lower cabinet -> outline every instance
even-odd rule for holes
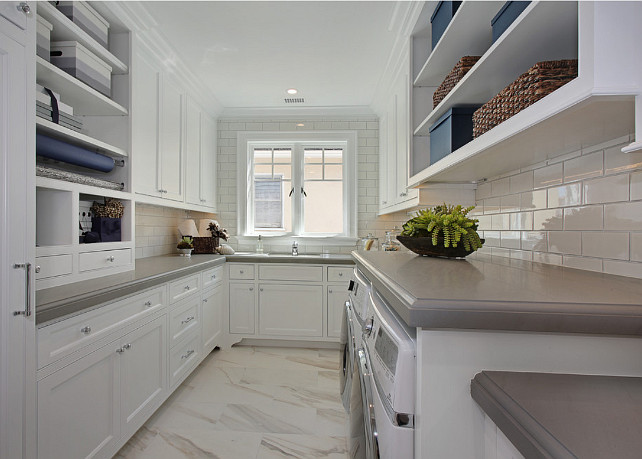
[[[289,284],[285,285],[275,284],[261,284],[259,288],[259,334],[264,335],[323,337],[323,289],[321,285],[305,285]]]
[[[330,337],[341,338],[342,317],[344,306],[347,299],[347,287],[342,284],[340,285],[332,285],[327,287],[327,336]]]
[[[165,398],[167,387],[167,376],[166,316],[161,316],[126,335],[44,378],[38,382],[38,455],[52,459],[63,459],[93,457],[108,457],[115,453],[120,444],[121,435],[132,435]]]
[[[255,297],[254,284],[244,283],[229,283],[229,331],[233,334],[255,334]]]
[[[223,315],[224,295],[224,290],[223,285],[218,285],[217,287],[203,294],[202,303],[202,312],[201,316],[202,324],[202,346],[204,355],[208,354],[222,341],[223,328],[222,319]]]

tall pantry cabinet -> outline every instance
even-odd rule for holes
[[[20,458],[35,455],[33,438],[35,430],[35,403],[33,395],[35,384],[35,327],[33,273],[35,262],[35,114],[32,108],[35,104],[35,95],[32,89],[35,79],[35,15],[29,4],[16,2],[1,2],[0,7],[0,259],[2,264],[0,273],[0,458]]]

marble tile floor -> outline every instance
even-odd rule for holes
[[[117,454],[117,459],[177,459],[188,458],[251,459],[285,458],[347,458],[346,430],[347,417],[341,403],[339,391],[339,350],[238,346],[228,350],[216,350],[210,354]]]

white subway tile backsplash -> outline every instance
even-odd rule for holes
[[[572,256],[566,256],[566,254],[563,258],[563,265],[567,267],[585,270],[591,271],[602,272],[602,260],[598,258],[592,258]]]
[[[591,257],[612,259],[629,260],[629,234],[624,232],[620,233],[612,232],[582,232],[582,255]]]
[[[637,261],[642,262],[642,233],[630,233],[630,259],[633,261]]]
[[[580,255],[582,252],[582,232],[564,231],[548,231],[548,251],[554,253],[568,254],[575,255]]]
[[[564,230],[601,230],[603,227],[603,207],[598,205],[596,206],[588,206],[568,208],[564,209]]]
[[[569,182],[586,179],[592,177],[601,176],[603,172],[603,153],[600,151],[571,159],[564,162],[564,183]]]
[[[491,230],[509,230],[510,226],[509,214],[492,214],[491,217]]]
[[[523,250],[536,251],[547,251],[547,232],[543,231],[525,231],[521,233],[521,247]]]
[[[518,231],[501,231],[501,239],[500,246],[506,248],[519,249],[521,246],[521,233]]]
[[[607,260],[603,260],[603,272],[611,274],[624,276],[636,278],[642,278],[642,263],[627,262],[621,261]]]
[[[488,230],[492,229],[492,225],[491,220],[492,216],[488,215],[480,215],[474,217],[479,221],[478,226],[480,230]]]
[[[521,210],[542,209],[546,209],[547,205],[547,191],[544,189],[538,190],[525,192],[521,193],[520,198],[520,204]]]
[[[606,204],[604,207],[604,218],[605,230],[620,231],[642,231],[642,201],[635,201],[637,202],[632,202],[613,204]]]
[[[629,174],[621,174],[592,180],[584,181],[584,203],[589,204],[604,203],[622,201],[628,201],[629,197]]]
[[[533,190],[533,185],[534,175],[533,171],[528,171],[509,177],[509,189],[510,193],[518,193]]]
[[[537,210],[533,212],[533,230],[563,230],[563,209],[548,209],[546,210]]]
[[[489,198],[484,200],[483,202],[484,210],[484,214],[491,214],[498,213],[500,210],[500,202],[501,202],[499,197],[494,197],[496,198]]]
[[[540,188],[548,187],[561,184],[563,177],[563,164],[561,163],[552,165],[537,169],[534,172],[534,183],[533,185],[535,189]]]
[[[510,181],[508,177],[491,182],[491,196],[501,196],[510,193]]]
[[[635,172],[630,174],[630,198],[632,201],[637,200],[642,200],[642,172]]]
[[[509,224],[511,230],[533,230],[533,212],[517,212],[509,214]]]
[[[491,184],[490,182],[486,182],[478,185],[476,191],[476,200],[482,200],[487,198],[491,196]]]
[[[617,145],[619,146],[612,147],[604,151],[605,161],[605,174],[613,174],[622,172],[631,171],[642,168],[642,155],[623,153],[620,149],[625,145]]]
[[[484,240],[485,238],[484,246],[487,247],[499,247],[501,238],[500,237],[500,232],[498,231],[484,231]]]
[[[548,189],[548,207],[550,208],[571,206],[575,206],[581,204],[582,187],[580,183],[576,183],[572,184],[566,185]]]
[[[513,195],[500,196],[500,210],[502,213],[507,212],[515,212],[520,210],[520,194],[511,194]]]
[[[543,263],[561,266],[562,264],[562,255],[545,252],[533,252],[533,261]]]

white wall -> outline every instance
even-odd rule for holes
[[[620,150],[632,140],[627,136],[603,144],[591,146],[490,180],[478,186],[476,194],[477,207],[474,212],[480,223],[481,236],[487,239],[481,253],[529,260],[606,273],[642,278],[642,153],[624,154]]]

